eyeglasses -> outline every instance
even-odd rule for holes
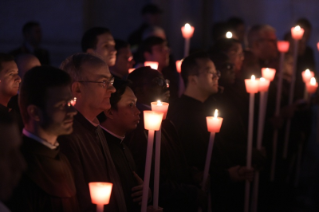
[[[105,88],[112,86],[114,82],[114,78],[113,77],[109,80],[104,80],[100,82],[98,81],[79,81],[77,82],[84,83],[96,83],[101,84],[102,87]]]
[[[221,76],[221,72],[217,70],[216,73],[214,72],[207,71],[208,74],[212,74],[213,78],[214,79],[222,77]]]
[[[159,78],[155,78],[151,81],[153,85],[154,84],[155,84],[161,87],[164,87],[169,88],[170,84],[170,81],[167,79],[160,78],[158,77]]]

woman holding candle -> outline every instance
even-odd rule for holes
[[[192,169],[188,166],[179,141],[179,137],[176,132],[175,128],[169,120],[163,120],[161,132],[161,151],[160,174],[159,197],[159,206],[168,211],[196,211],[199,205],[205,205],[205,201],[207,197],[204,192],[200,189],[199,184],[202,179],[197,176],[197,172],[191,172]],[[152,91],[155,85],[149,83],[145,83],[145,81],[151,81],[159,77],[162,77],[159,72],[150,69],[140,68],[137,69],[129,75],[129,79],[132,80],[132,87],[137,97],[137,106],[140,111],[149,110],[151,109],[150,103],[158,100],[156,93]],[[144,176],[147,141],[146,132],[144,128],[144,122],[139,122],[137,129],[128,134],[127,135],[124,141],[130,148],[136,163],[137,168],[137,172],[140,176]],[[152,189],[154,176],[152,169],[150,180],[150,186]],[[143,121],[143,113],[140,113],[141,119]],[[157,86],[158,89],[164,89],[160,86]]]

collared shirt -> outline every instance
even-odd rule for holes
[[[56,140],[54,144],[55,145],[53,145],[47,141],[31,133],[24,128],[23,131],[23,135],[24,135],[37,141],[47,147],[51,149],[56,149],[59,145],[59,144]]]
[[[121,140],[120,144],[121,143],[122,143],[125,137],[126,136],[121,136],[117,135],[104,127],[101,125],[100,126],[101,128],[113,136]]]
[[[96,118],[92,121],[91,121],[85,117],[83,117],[87,120],[95,127],[99,126],[100,123],[99,122],[97,118]]]

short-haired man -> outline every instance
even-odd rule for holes
[[[113,85],[113,78],[106,63],[99,58],[93,55],[85,53],[81,53],[70,56],[61,64],[61,68],[71,75],[73,81],[72,86],[72,93],[77,99],[75,106],[78,112],[74,119],[74,132],[70,135],[61,137],[61,148],[69,160],[73,168],[75,175],[75,180],[80,208],[85,211],[94,210],[95,206],[91,202],[90,194],[88,184],[90,182],[113,182],[112,196],[109,204],[104,207],[105,211],[126,212],[126,205],[121,183],[115,166],[112,159],[106,139],[97,119],[97,115],[111,107],[110,100],[111,93],[115,92]]]
[[[3,53],[0,53],[0,107],[4,108],[6,107],[7,108],[10,100],[13,96],[17,95],[19,87],[21,80],[20,76],[18,74],[18,69],[17,65],[14,60],[14,59],[11,55]],[[7,110],[9,111],[9,107]]]
[[[32,54],[36,56],[38,58],[42,65],[48,65],[50,64],[50,60],[49,53],[46,49],[40,48],[40,44],[42,40],[42,30],[40,24],[37,22],[31,21],[26,23],[23,27],[22,31],[24,38],[24,42],[22,46],[12,51],[11,54],[15,57],[16,57],[20,54]]]
[[[73,130],[73,118],[77,111],[72,107],[71,102],[73,98],[70,87],[71,80],[68,74],[61,70],[50,66],[43,66],[41,67],[36,67],[27,72],[22,83],[19,98],[19,104],[24,123],[23,136],[23,143],[21,149],[27,163],[28,167],[10,203],[11,211],[79,211],[74,180],[73,172],[68,160],[60,151],[59,144],[57,140],[60,135],[70,134]]]
[[[96,56],[102,59],[109,67],[114,65],[116,60],[116,55],[115,42],[113,37],[109,29],[101,27],[95,27],[86,31],[83,36],[81,41],[82,51]]]
[[[111,72],[115,79],[125,79],[129,73],[129,69],[132,68],[135,62],[133,59],[132,52],[131,52],[129,43],[123,40],[117,39],[115,39],[115,48],[117,53],[116,54],[116,61],[114,65],[109,67]]]
[[[21,139],[19,133],[18,128],[11,115],[7,113],[7,111],[0,108],[0,133],[1,137],[0,142],[0,195],[0,212],[6,212],[10,210],[2,204],[6,201],[11,197],[15,186],[17,186],[23,171],[26,167],[26,165],[22,155],[20,151]]]

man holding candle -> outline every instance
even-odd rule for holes
[[[181,148],[178,135],[175,128],[169,120],[163,120],[161,131],[161,151],[160,174],[159,197],[159,206],[169,211],[197,211],[198,206],[206,206],[205,201],[206,199],[205,192],[201,191],[198,185],[201,180],[197,178],[197,172],[192,174],[191,170],[187,164],[184,153]],[[128,79],[132,81],[132,88],[137,98],[137,108],[141,111],[140,120],[143,120],[143,115],[142,111],[147,110],[151,110],[151,102],[155,102],[158,100],[167,101],[168,99],[161,98],[157,93],[161,93],[165,92],[167,88],[164,86],[159,84],[155,84],[155,82],[160,82],[160,79],[164,80],[162,75],[158,72],[147,67],[137,69],[129,75]],[[140,176],[144,176],[144,172],[147,146],[147,137],[143,121],[140,121],[136,129],[130,133],[127,134],[124,141],[131,149],[136,165],[137,172]],[[153,184],[154,175],[152,170],[151,175],[150,187],[153,188]]]
[[[9,204],[12,211],[79,211],[78,202],[76,196],[76,189],[74,181],[74,175],[70,164],[67,158],[60,151],[59,144],[57,140],[58,136],[72,133],[73,129],[73,118],[76,113],[70,102],[73,98],[70,88],[71,80],[68,74],[59,69],[47,66],[33,68],[25,74],[19,98],[19,104],[25,127],[23,131],[21,150],[27,163],[27,169]]]
[[[140,112],[136,107],[136,98],[127,81],[115,80],[114,85],[116,92],[111,95],[110,99],[111,109],[103,111],[98,117],[100,122],[110,149],[111,155],[120,177],[128,211],[140,211],[142,208],[138,205],[141,203],[143,187],[143,180],[135,173],[136,169],[135,162],[128,146],[123,143],[123,141],[127,133],[135,129],[140,121]],[[149,199],[152,197],[151,193],[149,190]]]
[[[89,54],[81,53],[70,56],[61,64],[61,68],[71,75],[73,81],[72,86],[72,93],[78,99],[74,107],[77,109],[78,113],[74,118],[74,131],[70,135],[61,137],[61,149],[68,158],[73,168],[75,175],[75,183],[77,190],[77,194],[80,206],[83,211],[94,210],[95,206],[91,203],[88,182],[109,182],[113,183],[112,195],[109,204],[104,207],[105,211],[117,211],[122,212],[126,211],[126,205],[121,183],[116,168],[114,164],[103,132],[96,117],[101,112],[107,110],[111,107],[110,100],[111,93],[115,93],[115,89],[112,85],[114,81],[106,63],[99,58]]]
[[[109,67],[114,65],[116,60],[116,55],[115,42],[113,37],[109,29],[101,27],[93,27],[85,32],[82,38],[81,44],[83,53],[84,52],[89,53],[98,57],[102,59]]]

